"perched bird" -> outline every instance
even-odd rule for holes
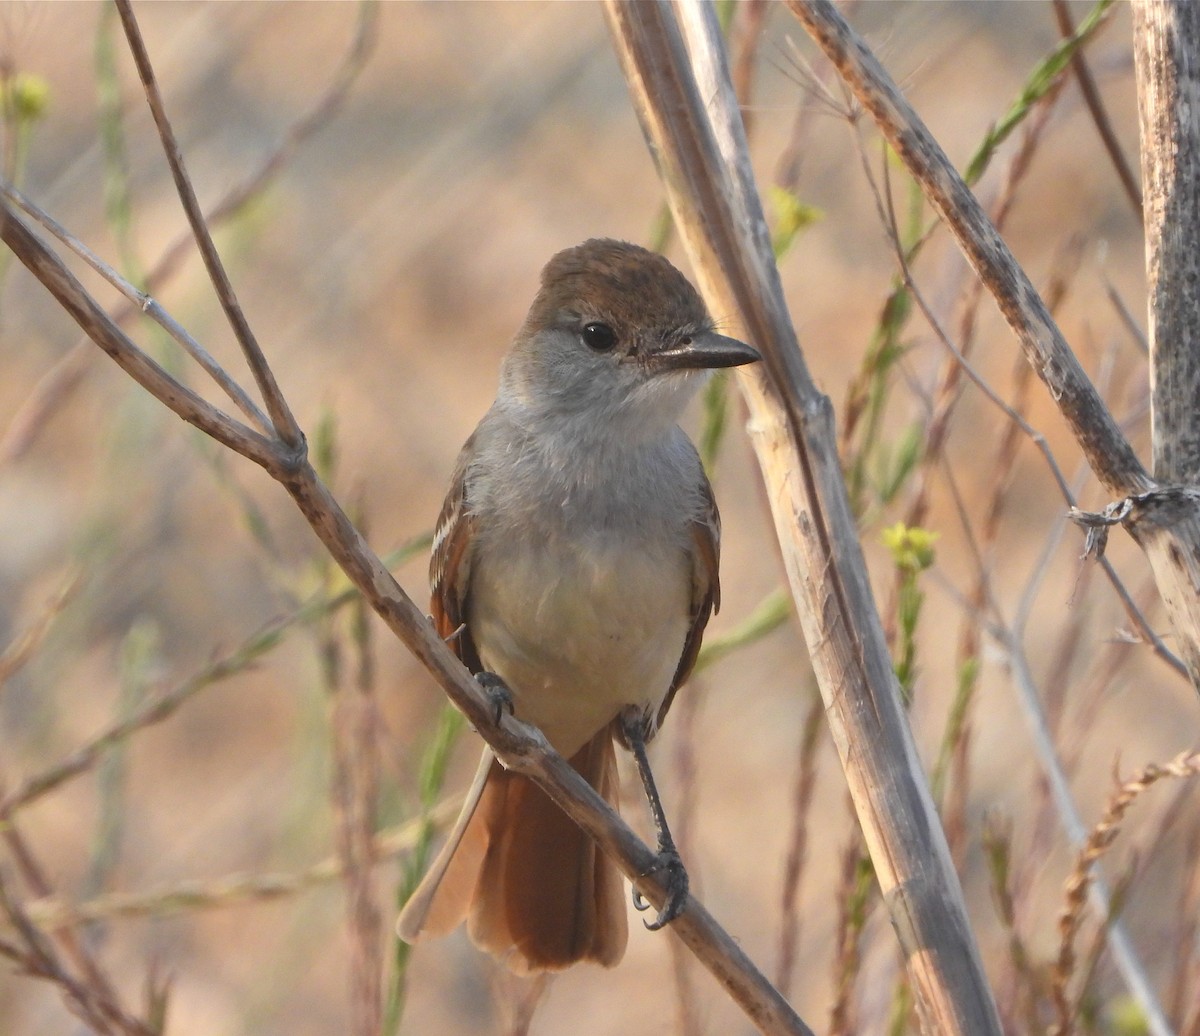
[[[676,421],[711,369],[750,363],[760,358],[752,347],[718,334],[697,291],[663,256],[615,240],[591,240],[553,256],[542,272],[540,290],[503,363],[497,398],[461,451],[436,530],[431,564],[432,618],[470,670],[498,678],[517,718],[533,724],[599,793],[616,805],[617,782],[614,737],[632,749],[651,794],[645,749],[695,662],[707,620],[718,605],[719,515],[697,452]],[[628,933],[620,873],[533,781],[505,770],[487,749],[449,841],[400,915],[397,931],[405,941],[449,931],[466,918],[471,939],[518,973],[557,970],[586,959],[612,967],[623,955]],[[671,919],[686,899],[687,880],[656,800],[652,798],[671,897],[654,928]]]

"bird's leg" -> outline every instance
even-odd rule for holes
[[[672,921],[681,913],[688,897],[689,883],[687,874],[669,829],[662,804],[648,760],[646,748],[646,718],[642,708],[631,706],[621,714],[621,723],[625,739],[634,757],[654,823],[657,837],[658,861],[649,873],[665,871],[666,901],[653,922],[644,922],[647,929],[657,931]],[[644,912],[650,905],[635,887],[633,894],[633,901],[636,909]]]
[[[494,708],[493,723],[498,726],[501,721],[502,715],[506,712],[512,715],[514,711],[512,693],[503,679],[492,672],[481,671],[473,674],[475,680],[481,686]]]

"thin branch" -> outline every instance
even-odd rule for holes
[[[60,959],[53,945],[31,920],[24,910],[23,906],[9,888],[9,882],[0,870],[0,912],[16,931],[24,945],[4,944],[1,952],[29,975],[45,979],[59,987],[69,1009],[95,1032],[103,1034],[125,1033],[149,1036],[150,1031],[137,1020],[126,1016],[107,993],[74,976]]]
[[[106,893],[84,902],[72,902],[59,897],[38,899],[28,904],[28,914],[37,925],[52,931],[97,921],[148,917],[161,918],[188,912],[231,907],[246,903],[265,902],[297,895],[343,879],[345,868],[340,855],[331,855],[298,872],[253,874],[237,873],[214,879],[185,881],[133,893]],[[419,839],[423,825],[430,823],[437,829],[443,829],[453,820],[461,807],[461,796],[452,796],[440,802],[430,811],[403,824],[379,831],[373,838],[371,855],[376,866],[411,851]]]
[[[0,651],[0,688],[19,671],[30,660],[44,640],[54,622],[76,592],[81,579],[81,571],[73,570],[45,604],[31,624]]]
[[[202,218],[209,228],[234,214],[266,186],[305,141],[326,124],[340,110],[378,43],[379,0],[359,0],[359,15],[353,39],[329,85],[308,110],[289,127],[275,149],[269,153],[254,172],[231,190]],[[180,245],[191,239],[190,233],[180,240]],[[172,245],[164,259],[168,258],[177,246]]]
[[[790,832],[781,891],[779,945],[775,983],[785,995],[789,994],[795,966],[801,926],[799,889],[807,860],[811,809],[816,789],[818,736],[823,728],[823,700],[814,694],[802,726],[790,814]]]
[[[1071,57],[1071,64],[1093,122],[1139,223],[1143,221],[1143,205],[1139,181],[1124,155],[1083,52],[1077,49]],[[1052,0],[1054,10],[1059,29],[1064,39],[1075,35],[1076,29],[1067,0]]]
[[[290,613],[273,621],[224,656],[204,666],[201,670],[172,688],[146,699],[127,715],[114,722],[64,758],[21,782],[16,788],[0,797],[0,818],[5,818],[90,769],[110,748],[123,742],[139,730],[164,721],[200,691],[247,669],[278,643],[288,628],[335,611],[358,597],[358,592],[352,588],[330,597],[318,594]],[[398,552],[399,560],[405,560],[414,552],[412,545]],[[423,536],[412,542],[414,546],[424,545],[428,538]]]
[[[907,526],[923,525],[929,504],[931,473],[934,464],[942,455],[949,432],[950,422],[960,396],[959,390],[962,367],[956,360],[948,357],[942,367],[934,393],[935,402],[932,413],[926,422],[927,442],[905,519]],[[991,209],[990,217],[998,230],[1004,226],[1015,204],[1019,188],[1030,168],[1062,90],[1061,78],[1037,104],[1024,130],[1019,146],[1005,167],[999,194]],[[964,356],[970,354],[974,340],[983,288],[979,279],[971,279],[966,291],[958,323],[959,352]],[[905,259],[896,222],[892,220],[887,231],[901,262]]]
[[[1150,346],[1145,334],[1114,285],[1110,282],[1106,282],[1106,295],[1113,306],[1121,323],[1126,329],[1131,339],[1143,357],[1148,357],[1150,353]]]
[[[76,980],[59,961],[53,943],[28,918],[22,905],[7,886],[0,871],[0,907],[23,938],[33,960],[47,969],[34,971],[62,986],[68,1005],[81,1008],[86,1005],[97,1010],[106,1023],[98,1031],[124,1033],[130,1036],[155,1036],[151,1029],[139,1020],[127,1015],[121,1007],[112,981],[104,972],[79,934],[73,931],[58,932],[57,941],[78,970],[80,977]],[[27,844],[16,824],[8,820],[0,830],[24,881],[38,898],[51,895],[51,887],[44,870]]]
[[[184,165],[182,155],[167,115],[148,54],[129,0],[115,0],[127,38],[182,204],[216,293],[250,367],[278,435],[287,446],[294,450],[303,450],[303,435],[247,322],[214,244]]]

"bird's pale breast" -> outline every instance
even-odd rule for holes
[[[485,668],[501,676],[513,692],[516,716],[539,726],[560,753],[569,757],[628,704],[655,709],[669,690],[690,622],[691,566],[683,545],[675,536],[655,536],[652,540],[595,534],[580,538],[537,535],[516,537],[483,553],[473,572],[469,624]]]

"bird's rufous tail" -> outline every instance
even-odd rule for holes
[[[486,749],[476,780],[446,845],[400,915],[396,931],[407,941],[448,932],[466,918],[471,940],[517,973],[560,970],[582,960],[613,966],[621,959],[627,940],[627,913],[620,874],[576,824],[532,780],[505,770]],[[611,804],[617,805],[617,781],[615,754],[611,731],[605,727],[570,760],[573,767]]]

